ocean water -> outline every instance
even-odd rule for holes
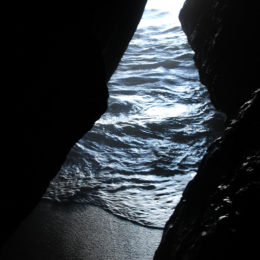
[[[109,82],[110,97],[108,110],[89,132],[73,147],[67,159],[59,173],[51,183],[44,197],[61,203],[71,201],[79,203],[87,203],[99,206],[116,215],[146,226],[162,228],[176,206],[187,183],[195,176],[199,163],[209,144],[223,132],[224,115],[216,111],[210,102],[206,88],[200,84],[198,74],[192,59],[193,53],[181,28],[178,18],[178,14],[184,0],[149,0],[143,17],[131,42],[116,71]]]

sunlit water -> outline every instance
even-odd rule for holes
[[[163,227],[178,202],[187,183],[196,173],[198,164],[210,143],[222,133],[224,120],[223,115],[215,111],[211,104],[205,87],[200,84],[197,71],[192,60],[193,54],[181,29],[178,19],[178,13],[184,0],[149,0],[143,18],[116,72],[109,82],[110,97],[108,110],[96,124],[91,131],[74,146],[68,158],[57,177],[53,180],[44,198],[61,202],[72,201],[82,203],[90,203],[108,210],[114,214],[147,226],[158,227]]]

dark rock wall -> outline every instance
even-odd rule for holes
[[[44,1],[22,1],[12,2],[5,21],[9,34],[4,39],[12,43],[4,49],[11,56],[7,58],[11,64],[10,68],[9,87],[5,88],[4,97],[6,102],[5,113],[7,120],[2,122],[8,133],[3,137],[7,142],[5,153],[7,158],[2,167],[0,193],[1,216],[0,229],[0,244],[2,244],[19,224],[22,219],[27,216],[41,198],[50,181],[57,173],[71,147],[92,127],[94,123],[106,110],[108,92],[106,84],[116,67],[138,24],[147,0],[109,1],[80,1],[72,2],[48,0]]]
[[[135,31],[138,23],[136,22],[140,20],[147,0],[142,0],[140,1],[136,0],[132,1],[131,0],[123,1],[116,0],[112,1],[104,1],[101,8],[98,9],[98,15],[96,20],[95,29],[100,47],[105,66],[105,77],[107,81],[115,70],[123,54],[127,47],[130,40]],[[103,19],[98,19],[101,17]]]
[[[236,116],[238,109],[245,101],[249,99],[252,92],[258,88],[258,75],[260,51],[258,44],[258,37],[259,23],[256,17],[260,11],[257,2],[247,5],[241,0],[236,1],[226,0],[187,0],[180,14],[180,19],[184,32],[187,34],[188,40],[195,53],[194,59],[200,74],[200,80],[209,90],[211,99],[216,108],[221,110],[229,116]]]
[[[227,128],[223,137],[218,139],[211,145],[201,163],[196,177],[189,183],[184,192],[181,201],[176,208],[174,213],[166,225],[161,243],[155,255],[155,259],[250,259],[255,253],[259,256],[258,247],[258,240],[256,239],[259,235],[260,227],[259,221],[260,217],[259,204],[260,206],[260,161],[259,140],[260,124],[256,119],[256,115],[260,110],[260,91],[258,91],[250,101],[243,106],[237,119],[233,121]]]
[[[209,148],[200,165],[196,176],[187,186],[180,202],[166,225],[162,239],[154,259],[181,259],[185,260],[198,259],[251,259],[259,257],[258,238],[260,231],[260,137],[260,124],[259,120],[260,104],[260,90],[258,81],[259,59],[259,47],[257,42],[259,23],[257,18],[258,8],[257,2],[247,4],[242,1],[215,0],[187,0],[180,14],[181,23],[191,46],[195,52],[194,60],[199,70],[201,82],[208,88],[212,102],[219,109],[225,112],[229,118],[224,135],[213,143]]]

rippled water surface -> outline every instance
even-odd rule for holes
[[[163,227],[179,200],[183,190],[191,178],[195,175],[199,162],[211,141],[222,133],[224,117],[220,113],[216,112],[210,103],[206,88],[199,83],[198,74],[192,59],[193,54],[181,29],[177,16],[183,0],[149,0],[143,18],[116,72],[109,82],[110,97],[108,110],[96,124],[91,131],[74,146],[67,160],[58,175],[52,182],[44,197],[59,202],[73,201],[81,203],[90,203],[104,208],[117,215],[147,226],[158,227]]]

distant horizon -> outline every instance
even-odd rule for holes
[[[183,5],[186,0],[147,0],[147,3],[144,11],[153,9],[164,11],[169,13],[169,22],[173,24],[173,26],[180,26],[180,22],[178,16],[179,18],[179,13]],[[141,25],[145,22],[142,18],[141,20],[139,26],[143,26]],[[160,23],[160,21],[158,18],[158,23]]]

